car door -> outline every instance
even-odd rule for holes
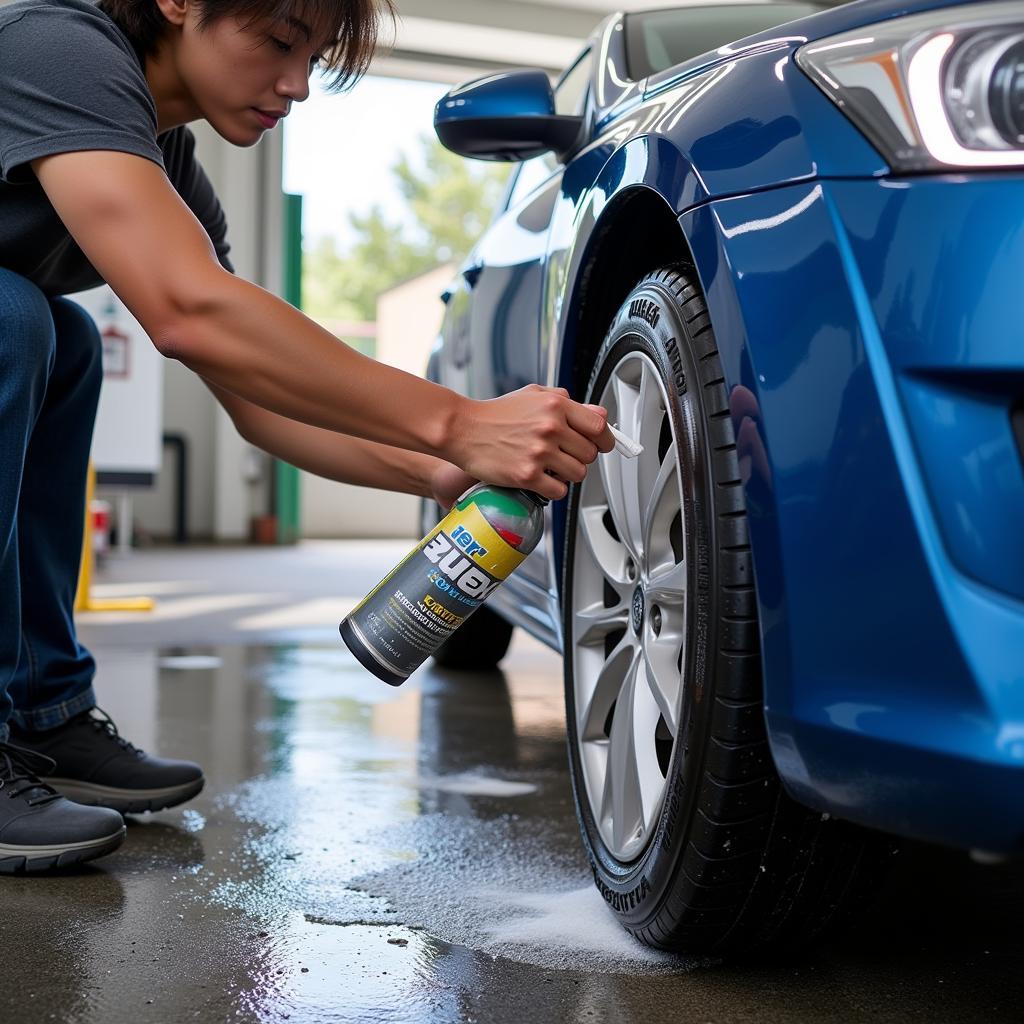
[[[458,327],[452,315],[452,369],[468,387],[470,396],[481,399],[496,397],[540,380],[540,332],[548,237],[555,205],[560,193],[563,167],[551,153],[521,163],[508,191],[505,204],[462,268],[450,304],[458,307]],[[589,51],[584,53],[562,78],[554,93],[558,113],[576,113],[582,108],[589,83],[591,62]],[[540,545],[517,571],[516,576],[548,589],[550,581],[545,545]],[[456,364],[465,360],[465,370]]]

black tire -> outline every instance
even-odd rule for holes
[[[587,794],[577,732],[573,672],[573,572],[580,488],[570,491],[564,567],[565,682],[570,764],[575,801],[584,844],[598,889],[625,928],[644,943],[660,948],[710,955],[780,954],[799,949],[839,921],[873,886],[892,847],[889,839],[799,806],[784,792],[769,749],[764,718],[757,607],[743,490],[724,376],[703,294],[691,267],[677,264],[646,276],[626,299],[596,359],[585,400],[596,402],[613,370],[627,352],[639,350],[653,361],[666,387],[679,457],[689,595],[682,693],[677,736],[667,763],[663,804],[646,847],[630,863],[617,860],[602,839]]]
[[[433,655],[433,660],[443,668],[462,671],[487,671],[495,669],[504,657],[510,644],[514,627],[490,608],[485,605],[478,608],[472,615]],[[421,504],[421,533],[425,536],[444,515],[436,502],[424,499]]]
[[[507,653],[514,627],[491,609],[481,606],[472,615],[433,655],[434,661],[443,668],[466,671],[483,671],[495,669]]]

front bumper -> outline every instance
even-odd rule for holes
[[[895,833],[990,850],[1024,849],[1024,458],[1015,428],[1024,394],[1024,182],[1018,175],[859,181],[819,181],[708,204],[681,217],[704,285],[725,365],[746,486],[761,612],[767,718],[775,762],[792,795],[813,807]]]

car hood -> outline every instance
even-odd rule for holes
[[[754,52],[786,45],[792,50],[805,43],[855,29],[863,26],[919,12],[964,5],[982,0],[927,0],[856,0],[850,3],[797,20],[736,41],[728,47],[698,56],[650,77],[646,81],[644,93],[648,95],[700,70],[708,68],[746,52]],[[614,116],[610,108],[607,114]]]

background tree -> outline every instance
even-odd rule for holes
[[[509,172],[509,165],[469,161],[448,151],[433,136],[421,136],[418,160],[402,155],[391,168],[397,188],[405,202],[411,222],[390,222],[380,206],[372,206],[366,213],[349,216],[356,240],[346,253],[339,252],[335,238],[323,237],[303,254],[303,310],[317,319],[375,320],[378,295],[399,283],[446,262],[461,262],[489,222]]]

